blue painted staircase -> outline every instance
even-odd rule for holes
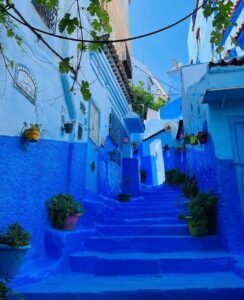
[[[178,204],[183,203],[185,199],[179,190],[173,189],[167,186],[159,187],[144,187],[139,198],[135,199],[128,203],[121,203],[113,215],[102,224],[98,224],[95,233],[88,238],[84,249],[71,255],[69,261],[69,272],[26,286],[21,287],[20,291],[24,293],[27,300],[51,299],[112,300],[125,300],[130,299],[137,300],[161,300],[165,299],[176,300],[211,300],[244,299],[244,280],[232,271],[233,259],[222,248],[217,236],[210,236],[199,239],[189,235],[186,224],[178,220]]]

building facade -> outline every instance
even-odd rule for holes
[[[244,14],[244,5],[243,1],[239,0],[233,0],[234,6],[231,16],[231,25],[225,29],[224,34],[219,46],[223,46],[223,50],[219,55],[216,51],[216,47],[210,41],[211,37],[213,16],[206,19],[203,14],[203,8],[197,11],[192,17],[191,23],[189,29],[188,39],[189,59],[189,63],[198,63],[200,62],[205,63],[211,61],[218,61],[219,59],[228,58],[239,56],[239,57],[244,55]],[[203,0],[196,0],[196,8],[203,4]],[[232,40],[234,40],[236,44],[234,44]]]
[[[97,199],[92,206],[94,211],[101,206],[105,209],[105,205],[100,203],[107,197],[115,197],[122,191],[124,158],[126,165],[130,165],[131,151],[131,135],[137,124],[137,118],[133,126],[126,125],[124,118],[129,112],[129,108],[133,98],[130,86],[130,79],[124,62],[117,54],[117,48],[110,43],[100,52],[87,52],[83,53],[81,68],[77,78],[79,82],[86,80],[90,82],[91,96],[90,101],[84,101],[80,91],[70,92],[74,78],[69,74],[60,74],[58,66],[59,59],[33,32],[19,23],[16,32],[24,40],[21,48],[2,31],[1,43],[4,55],[1,56],[0,93],[1,108],[0,115],[0,177],[1,183],[0,190],[2,195],[0,217],[0,230],[5,230],[10,223],[19,222],[32,234],[32,246],[31,257],[35,258],[43,253],[45,229],[48,225],[45,201],[54,195],[60,193],[73,194],[78,201],[86,202],[88,207],[91,200]],[[71,14],[76,15],[77,11],[73,1],[59,1],[59,8],[49,9],[33,1],[14,1],[14,5],[28,22],[35,27],[51,33],[58,32],[57,20],[69,9]],[[77,43],[44,36],[49,44],[63,57],[73,57],[72,62],[75,66],[81,55],[76,52]],[[32,124],[41,124],[41,139],[35,143],[28,142],[24,137],[25,130]],[[115,32],[120,29],[120,23],[114,23],[114,12],[110,12]],[[82,14],[84,26],[88,28],[90,17]],[[126,49],[119,52],[122,56],[126,53],[129,62],[129,53]],[[80,1],[81,7],[86,7],[90,1]],[[68,122],[72,128],[67,133],[66,128]],[[139,121],[139,131],[144,129]],[[89,35],[84,32],[84,36],[89,40]],[[14,67],[9,66],[14,59]]]

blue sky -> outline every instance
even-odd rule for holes
[[[187,40],[187,36],[190,22],[190,18],[178,26],[154,36],[132,42],[133,56],[149,67],[149,68],[154,75],[166,81],[169,81],[166,72],[171,69],[172,63],[172,59],[175,59],[179,62],[188,63]],[[196,0],[132,0],[130,7],[130,24],[131,36],[133,36],[152,31],[168,25],[183,17],[189,13],[195,8]]]

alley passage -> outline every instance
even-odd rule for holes
[[[222,248],[217,236],[210,236],[199,239],[189,235],[186,224],[178,219],[178,208],[184,204],[185,200],[181,192],[165,185],[158,187],[144,187],[140,197],[129,202],[120,204],[112,219],[107,220],[105,224],[98,225],[95,234],[88,239],[84,250],[74,254],[69,258],[70,270],[66,273],[23,288],[27,299],[47,299],[122,300],[152,300],[156,299],[185,300],[225,300],[234,298],[238,300],[244,299],[244,282],[233,270],[233,260]]]

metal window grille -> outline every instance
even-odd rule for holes
[[[58,0],[57,2],[53,8],[49,8],[43,4],[39,4],[36,0],[32,0],[32,2],[36,9],[39,14],[44,21],[48,28],[54,33],[56,32],[57,19],[58,9]]]
[[[113,110],[110,116],[110,120],[109,135],[114,142],[119,146],[122,142],[124,135],[124,130],[123,126],[114,111]]]

